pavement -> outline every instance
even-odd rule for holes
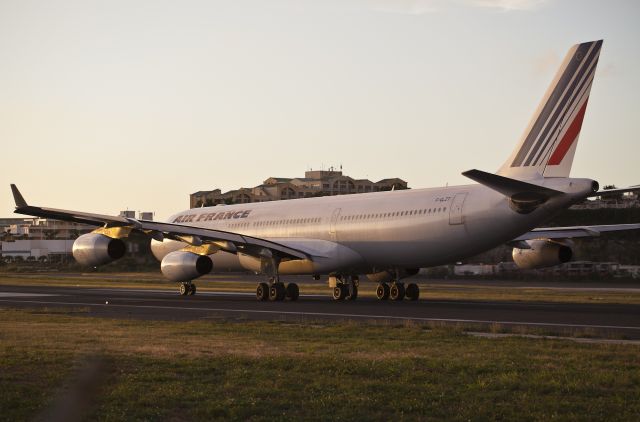
[[[175,290],[157,289],[69,287],[0,285],[0,308],[81,308],[87,310],[80,315],[111,318],[129,318],[149,320],[178,320],[182,321],[215,319],[254,320],[282,320],[298,322],[361,320],[394,322],[413,321],[420,323],[456,324],[495,330],[496,325],[516,331],[518,327],[526,327],[560,335],[582,333],[594,336],[640,340],[640,305],[626,304],[591,304],[565,303],[422,299],[414,302],[406,300],[400,302],[380,301],[374,298],[361,297],[356,301],[335,301],[330,298],[328,288],[326,295],[304,295],[304,289],[298,301],[270,302],[258,302],[253,293],[233,292],[199,291],[195,296],[179,296]]]

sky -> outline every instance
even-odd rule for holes
[[[0,149],[3,161],[0,173],[0,217],[11,217],[14,205],[8,184],[16,182],[29,204],[117,215],[120,210],[154,211],[158,220],[188,207],[189,194],[201,190],[253,187],[269,177],[302,177],[306,170],[341,166],[348,176],[376,180],[398,176],[417,188],[469,183],[461,172],[474,168],[494,173],[512,152],[568,48],[578,42],[605,39],[571,174],[622,187],[640,183],[638,129],[640,118],[640,1],[541,0],[229,0],[48,1],[0,0]]]

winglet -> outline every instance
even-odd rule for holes
[[[24,198],[18,189],[15,184],[10,184],[11,187],[14,199],[16,205],[16,209],[17,209],[29,206],[28,205]]]

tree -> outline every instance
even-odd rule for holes
[[[615,192],[617,193],[603,194],[600,199],[610,202],[615,202],[622,201],[623,199],[623,193],[619,192]],[[612,184],[613,185],[605,185],[602,190],[614,190],[618,188],[616,186]]]

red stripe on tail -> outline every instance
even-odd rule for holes
[[[549,160],[548,165],[559,165],[562,161],[573,143],[578,136],[580,132],[582,124],[588,101],[588,97],[584,104],[576,116],[562,139],[559,143]]]

